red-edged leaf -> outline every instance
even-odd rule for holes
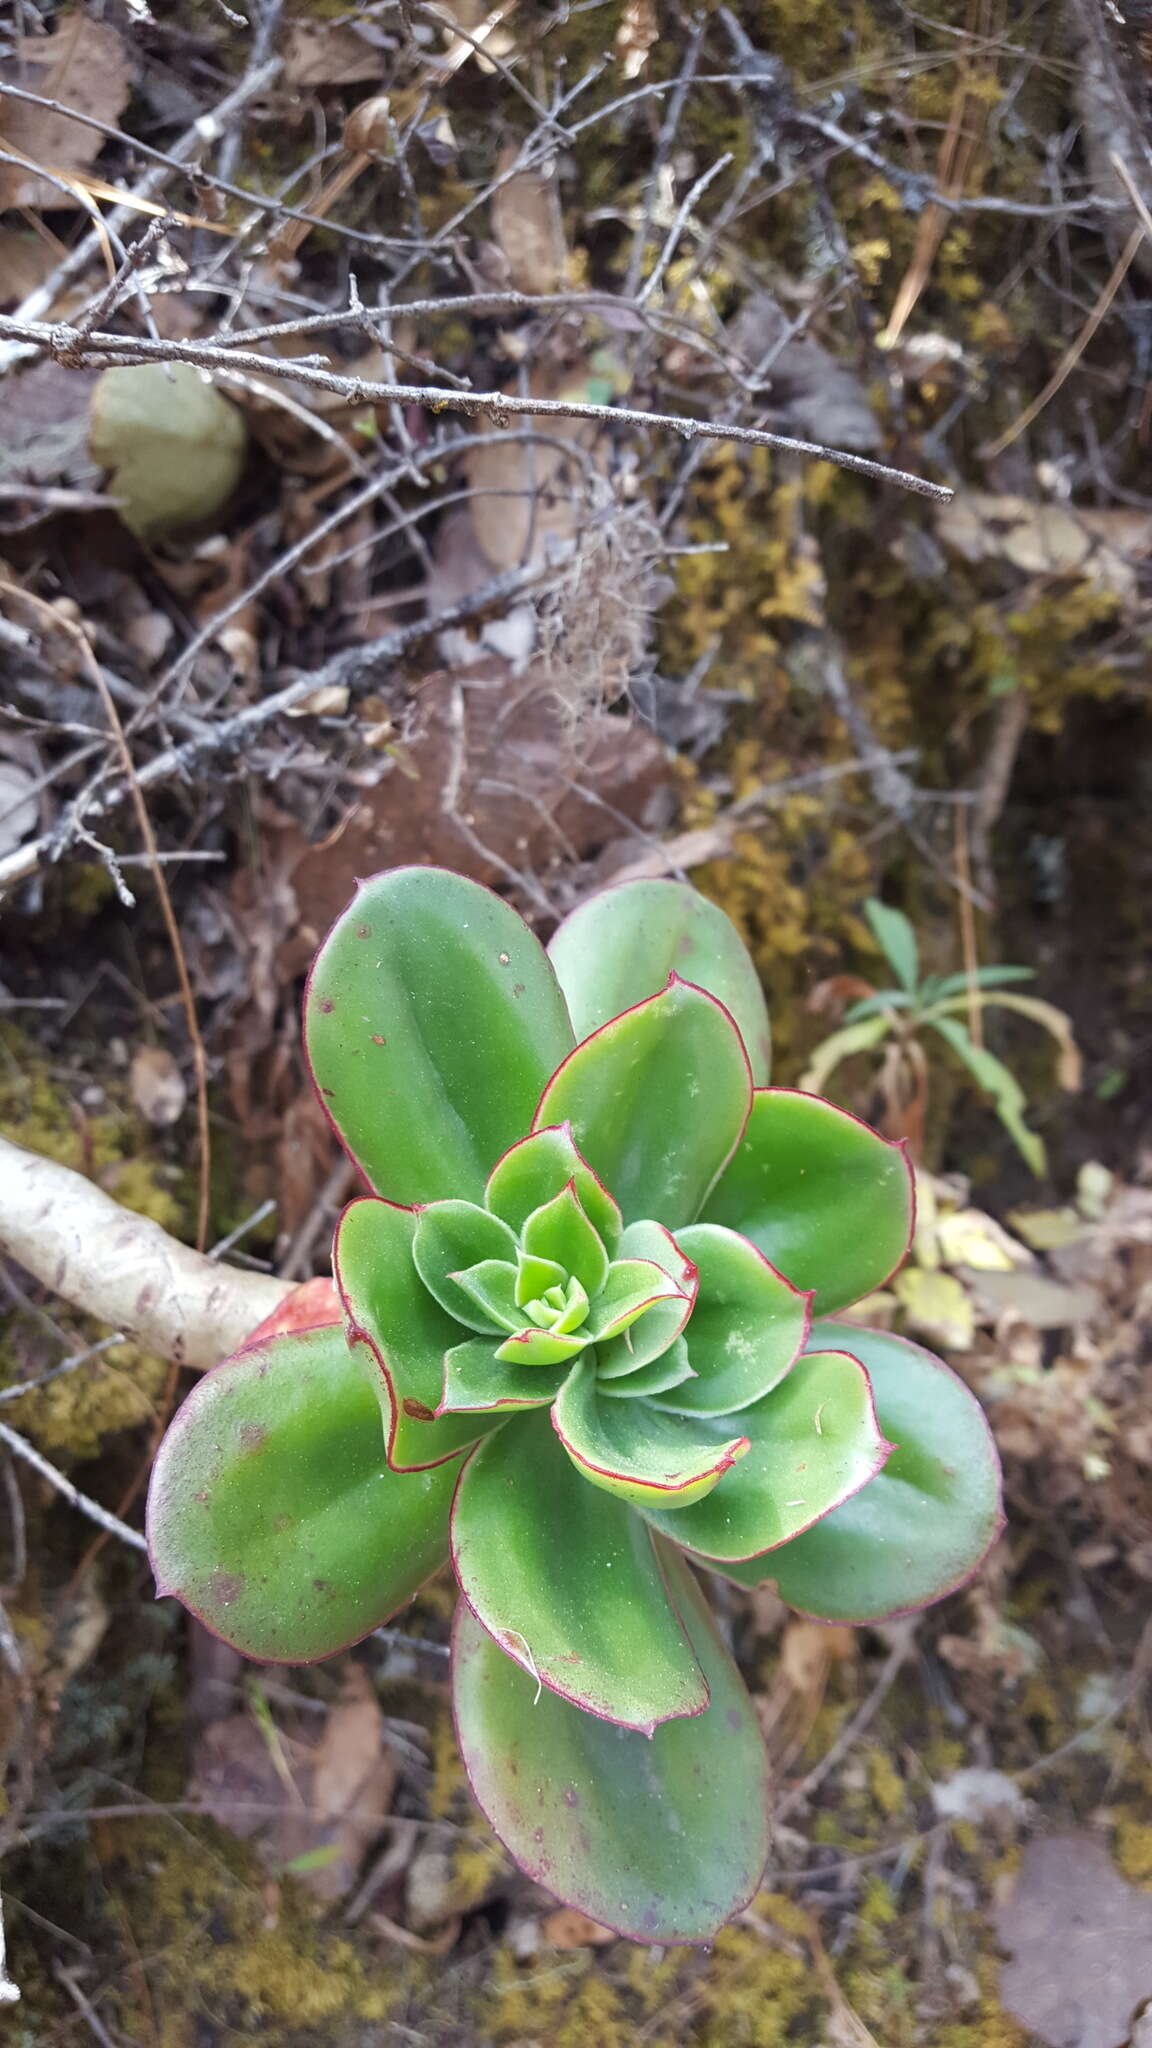
[[[684,1418],[666,1413],[644,1399],[612,1400],[599,1396],[593,1362],[583,1358],[573,1366],[552,1410],[552,1423],[571,1460],[594,1485],[635,1504],[653,1502],[679,1511],[706,1495],[749,1448],[748,1437],[721,1429],[708,1418]]]
[[[559,1391],[569,1368],[567,1360],[551,1366],[504,1360],[491,1340],[479,1338],[454,1347],[445,1356],[443,1393],[439,1413],[471,1413],[498,1410],[504,1411],[549,1405]]]
[[[665,1355],[683,1330],[697,1296],[697,1269],[682,1252],[677,1241],[663,1226],[647,1220],[631,1224],[622,1236],[619,1251],[620,1260],[648,1262],[667,1276],[671,1288],[664,1299],[655,1299],[639,1320],[618,1336],[606,1338],[597,1345],[598,1377],[604,1381],[623,1379]]]
[[[618,1200],[626,1222],[650,1218],[672,1228],[693,1219],[739,1143],[751,1104],[751,1083],[744,1045],[728,1012],[714,998],[674,977],[663,992],[605,1025],[570,1054],[546,1086],[535,1119],[536,1129],[567,1120],[582,1154]]]
[[[716,996],[733,1016],[745,1043],[757,1085],[769,1080],[770,1036],[768,1015],[758,975],[737,930],[725,913],[689,885],[661,879],[616,884],[588,900],[563,920],[550,943],[549,954],[566,997],[577,1039],[583,1039],[611,1019],[662,989],[672,973]]]
[[[772,1579],[789,1605],[823,1620],[872,1622],[927,1605],[965,1582],[976,1571],[1002,1526],[999,1465],[994,1441],[979,1403],[955,1372],[922,1348],[892,1335],[829,1321],[814,1326],[812,1342],[840,1342],[859,1356],[870,1374],[881,1428],[895,1446],[882,1472],[832,1514],[770,1556],[717,1568],[746,1585]]]
[[[867,1374],[856,1358],[839,1351],[807,1354],[772,1391],[734,1418],[751,1446],[746,1457],[703,1500],[668,1515],[649,1502],[644,1509],[657,1528],[690,1551],[707,1558],[742,1559],[787,1542],[866,1485],[880,1469],[889,1450],[877,1421]],[[691,1427],[720,1437],[732,1427],[732,1418],[691,1416]]]
[[[672,1594],[712,1695],[704,1715],[664,1722],[649,1739],[637,1731],[617,1727],[539,1688],[529,1672],[498,1648],[463,1600],[458,1606],[453,1665],[453,1695],[458,1740],[477,1803],[528,1876],[580,1910],[632,1940],[657,1943],[706,1942],[758,1889],[768,1849],[768,1769],[754,1709],[692,1576],[672,1552],[665,1562]]]
[[[803,1348],[810,1323],[810,1297],[797,1290],[774,1269],[750,1241],[715,1224],[689,1225],[678,1234],[679,1249],[696,1265],[698,1277],[697,1299],[684,1333],[695,1378],[667,1399],[667,1405],[682,1414],[730,1415],[743,1410],[781,1381]]]
[[[752,1240],[776,1268],[798,1288],[814,1291],[817,1314],[845,1307],[882,1285],[907,1254],[914,1220],[914,1178],[902,1147],[887,1141],[846,1112],[818,1098],[794,1090],[757,1090],[743,1141],[706,1204],[704,1220],[726,1225]]]
[[[666,1588],[647,1527],[623,1502],[611,1500],[587,1486],[560,1447],[544,1414],[518,1419],[475,1450],[461,1474],[452,1514],[452,1555],[461,1590],[484,1627],[539,1682],[587,1712],[644,1732],[673,1717],[701,1713],[708,1704],[708,1688]]]
[[[486,1185],[485,1200],[490,1210],[519,1232],[528,1217],[572,1183],[583,1208],[612,1258],[615,1254],[623,1224],[618,1205],[579,1152],[568,1124],[541,1127],[517,1143],[496,1163]]]
[[[338,1324],[269,1337],[208,1373],[190,1393],[163,1440],[153,1469],[148,1504],[148,1534],[159,1594],[175,1594],[212,1632],[259,1661],[302,1662],[327,1657],[382,1624],[446,1560],[448,1517],[457,1466],[400,1476],[387,1466],[379,1405]]]

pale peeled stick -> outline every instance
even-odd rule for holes
[[[125,525],[142,540],[210,520],[225,506],[240,478],[248,443],[244,416],[196,367],[185,363],[150,363],[106,370],[95,387],[90,406],[89,445],[94,460],[111,472],[109,487]]]

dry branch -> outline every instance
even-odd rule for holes
[[[137,769],[136,785],[142,792],[187,774],[207,761],[245,760],[247,750],[263,729],[321,689],[346,687],[353,699],[379,686],[387,670],[420,644],[444,629],[472,621],[547,581],[552,572],[547,565],[531,564],[494,578],[482,588],[412,624],[337,653],[319,669],[300,674],[293,682],[235,713],[212,722],[179,718],[193,727],[187,739],[168,748]],[[0,859],[0,896],[57,859],[78,841],[91,845],[89,827],[125,804],[132,786],[125,779],[82,795],[69,805],[51,832],[21,845]],[[196,645],[220,628],[226,613],[215,616]],[[188,653],[186,649],[178,665],[183,668]]]
[[[222,1265],[171,1238],[157,1223],[128,1211],[80,1174],[0,1138],[0,1249],[73,1307],[139,1340],[152,1352],[197,1369],[208,1369],[238,1347],[293,1289],[288,1282]]]
[[[182,361],[207,370],[235,371],[287,380],[338,395],[354,405],[401,404],[491,416],[499,422],[513,417],[582,419],[600,425],[672,432],[689,441],[708,439],[772,448],[811,459],[821,460],[940,502],[949,502],[953,489],[849,451],[757,428],[591,403],[468,391],[447,387],[394,384],[341,375],[310,358],[280,358],[198,342],[148,338],[104,332],[92,333],[66,323],[33,323],[0,316],[0,339],[32,344],[69,368]]]

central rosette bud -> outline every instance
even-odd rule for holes
[[[455,1200],[431,1204],[421,1211],[413,1246],[414,1263],[427,1290],[456,1320],[490,1341],[458,1347],[447,1358],[445,1405],[468,1407],[473,1389],[491,1393],[502,1366],[532,1369],[565,1367],[583,1353],[599,1379],[620,1397],[675,1386],[692,1371],[679,1337],[696,1295],[696,1270],[663,1227],[646,1221],[624,1227],[618,1206],[582,1158],[566,1127],[536,1132],[503,1157],[488,1181],[484,1206]],[[539,1401],[543,1390],[537,1376],[530,1385],[530,1398]]]

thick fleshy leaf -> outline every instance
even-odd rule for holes
[[[568,1124],[540,1128],[516,1144],[498,1161],[488,1180],[484,1196],[488,1208],[519,1232],[528,1216],[572,1184],[583,1208],[612,1258],[616,1255],[623,1222],[616,1201],[580,1154]]]
[[[505,1361],[491,1341],[479,1338],[453,1347],[445,1356],[442,1412],[482,1412],[492,1410],[508,1410],[549,1405],[559,1391],[570,1367],[566,1360],[557,1365],[534,1365]]]
[[[708,1704],[708,1688],[668,1594],[650,1533],[630,1508],[589,1488],[558,1444],[546,1415],[521,1418],[473,1452],[460,1477],[452,1513],[451,1550],[462,1593],[486,1629],[539,1682],[587,1712],[647,1733],[667,1719],[701,1713]]]
[[[159,1594],[175,1594],[208,1628],[251,1658],[299,1663],[328,1656],[385,1622],[447,1558],[448,1514],[457,1472],[455,1464],[427,1472],[397,1475],[387,1465],[379,1404],[339,1324],[270,1337],[209,1372],[190,1393],[163,1440],[153,1469],[148,1504],[148,1536]]]
[[[750,1443],[749,1453],[706,1498],[673,1514],[656,1513],[654,1503],[646,1503],[644,1511],[663,1533],[705,1558],[744,1559],[787,1542],[864,1487],[880,1469],[889,1451],[877,1420],[867,1373],[857,1360],[843,1351],[824,1351],[804,1356],[778,1386],[735,1418]],[[690,1423],[700,1433],[711,1430],[718,1439],[732,1426],[730,1419],[693,1416]]]
[[[456,1316],[469,1327],[490,1331],[510,1332],[522,1328],[525,1320],[516,1301],[517,1268],[510,1261],[486,1260],[451,1277],[475,1312],[474,1316],[466,1310]]]
[[[600,1396],[606,1399],[631,1399],[661,1394],[692,1379],[693,1373],[685,1340],[681,1335],[659,1357],[624,1377],[606,1380],[598,1373],[597,1385]]]
[[[500,1346],[496,1356],[510,1363],[526,1366],[541,1366],[558,1364],[576,1359],[588,1344],[587,1334],[566,1335],[542,1328],[528,1328],[508,1338]]]
[[[485,1315],[476,1316],[476,1305],[457,1283],[457,1273],[486,1261],[515,1263],[517,1247],[513,1233],[482,1207],[464,1200],[443,1200],[418,1211],[411,1256],[423,1284],[452,1318],[470,1327],[486,1330],[491,1326]]]
[[[340,1219],[334,1246],[334,1270],[344,1307],[349,1340],[364,1347],[385,1419],[389,1463],[399,1471],[423,1470],[451,1456],[459,1449],[478,1440],[497,1418],[447,1416],[435,1420],[443,1389],[443,1362],[446,1352],[461,1341],[461,1325],[441,1308],[420,1280],[411,1252],[418,1220],[417,1212],[367,1197],[351,1204]]]
[[[715,995],[732,1015],[744,1039],[756,1085],[769,1082],[770,1034],[768,1015],[759,978],[739,933],[724,912],[688,885],[665,880],[642,880],[611,887],[579,907],[562,922],[549,945],[549,954],[567,1000],[577,1039],[583,1039],[616,1016],[664,988],[671,973]]]
[[[458,1742],[477,1802],[516,1860],[531,1878],[597,1921],[638,1942],[706,1942],[758,1889],[768,1849],[768,1777],[766,1756],[752,1704],[694,1580],[673,1552],[666,1561],[670,1587],[712,1695],[705,1714],[663,1723],[651,1738],[597,1718],[540,1689],[530,1674],[500,1650],[462,1600],[457,1609],[453,1666],[453,1694]]]
[[[663,1226],[643,1219],[629,1226],[621,1238],[620,1255],[624,1261],[640,1260],[653,1264],[666,1274],[674,1289],[663,1299],[655,1300],[638,1321],[616,1337],[606,1339],[597,1346],[599,1378],[606,1381],[628,1376],[662,1356],[683,1330],[696,1298],[697,1278],[695,1266],[682,1254],[677,1241]]]
[[[437,868],[408,867],[391,870],[364,883],[315,958],[305,1002],[305,1042],[317,1088],[337,1131],[379,1194],[405,1205],[453,1196],[481,1201],[486,1177],[501,1154],[529,1128],[542,1087],[574,1043],[566,1007],[553,971],[539,942],[511,907],[474,882]]]
[[[816,1313],[846,1307],[881,1285],[906,1255],[914,1220],[914,1178],[902,1147],[885,1140],[847,1112],[813,1096],[790,1090],[757,1091],[743,1141],[704,1209],[704,1220],[723,1224],[749,1238],[796,1288],[814,1291]]]
[[[835,1512],[769,1557],[716,1567],[746,1585],[772,1579],[789,1605],[822,1620],[862,1623],[879,1620],[927,1605],[965,1582],[979,1565],[1002,1526],[999,1465],[994,1442],[980,1404],[956,1374],[923,1348],[889,1334],[826,1321],[813,1328],[813,1343],[848,1345],[869,1371],[881,1428],[895,1446],[882,1472]]]
[[[593,1359],[583,1359],[573,1367],[552,1409],[552,1423],[570,1458],[594,1485],[635,1504],[652,1503],[679,1511],[709,1493],[721,1478],[749,1449],[748,1437],[724,1429],[709,1418],[684,1418],[666,1413],[645,1400],[606,1400],[598,1392]]]
[[[550,1288],[564,1284],[566,1277],[562,1268],[551,1261],[529,1257],[520,1252],[518,1259],[515,1298],[517,1306],[523,1308],[529,1301],[546,1293]]]
[[[742,1137],[751,1101],[750,1074],[742,1040],[727,1011],[706,992],[673,978],[665,990],[602,1027],[567,1058],[546,1086],[535,1120],[537,1127],[568,1120],[579,1149],[619,1202],[625,1220],[653,1219],[672,1228],[693,1219]]]
[[[591,1307],[588,1320],[590,1333],[595,1341],[609,1341],[632,1327],[645,1312],[658,1303],[673,1303],[690,1307],[691,1298],[679,1289],[670,1275],[653,1262],[644,1260],[622,1260],[611,1268],[605,1285]]]
[[[748,1239],[715,1224],[688,1225],[677,1234],[679,1249],[695,1264],[698,1274],[697,1298],[684,1335],[695,1378],[667,1396],[667,1405],[681,1414],[727,1415],[747,1408],[782,1380],[804,1346],[810,1321],[810,1298],[786,1281]]]
[[[590,1298],[603,1286],[610,1261],[603,1243],[580,1203],[573,1181],[524,1219],[520,1235],[523,1249],[528,1255],[548,1260],[560,1266],[565,1273],[578,1279]]]

